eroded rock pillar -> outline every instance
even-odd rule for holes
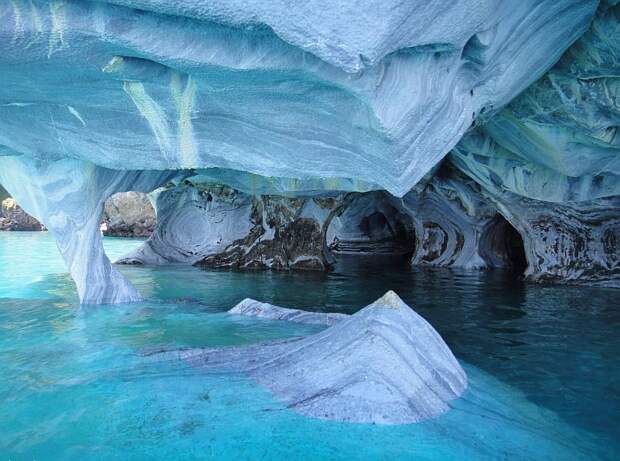
[[[116,192],[130,190],[151,191],[178,173],[155,171],[122,171],[106,169],[84,161],[69,159],[54,161],[41,161],[22,156],[18,157],[0,157],[0,181],[25,210],[44,224],[55,238],[58,248],[75,283],[81,303],[92,304],[133,302],[141,299],[138,292],[110,262],[104,251],[99,227],[103,208],[106,199]]]

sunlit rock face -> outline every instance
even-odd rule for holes
[[[272,320],[283,320],[296,323],[301,323],[305,324],[331,326],[347,318],[347,314],[337,313],[331,313],[313,312],[295,309],[281,307],[247,298],[246,298],[227,312],[232,315],[240,315]]]
[[[28,215],[17,203],[13,198],[6,198],[0,201],[0,231],[41,231],[45,229],[36,219]]]
[[[460,397],[468,385],[467,376],[449,348],[435,329],[391,291],[373,303],[350,316],[343,315],[328,328],[314,335],[249,346],[217,348],[189,349],[159,353],[158,359],[180,358],[209,371],[231,371],[244,373],[268,389],[290,409],[306,416],[340,421],[381,424],[403,424],[419,422],[434,418],[450,410],[450,401]],[[299,311],[263,305],[258,313],[299,316]],[[304,320],[315,321],[330,314],[313,313]],[[250,315],[244,307],[237,306],[230,312],[243,311]]]
[[[339,177],[361,179],[402,196],[455,145],[481,111],[492,112],[506,104],[553,65],[565,49],[586,30],[597,3],[593,0],[526,0],[516,3],[506,0],[482,0],[455,3],[451,0],[419,1],[307,2],[291,8],[286,2],[256,2],[140,1],[13,0],[0,4],[0,142],[6,152],[42,158],[72,157],[113,169],[159,169],[220,167],[279,177]]]
[[[146,237],[150,236],[155,226],[156,220],[155,211],[146,193],[130,191],[132,192],[122,192],[112,195],[105,203],[101,228],[103,235],[121,237]]]

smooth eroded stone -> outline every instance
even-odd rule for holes
[[[302,310],[281,307],[247,298],[228,311],[229,314],[240,315],[275,320],[284,320],[297,323],[325,325],[330,326],[348,317],[346,314],[334,313],[311,312]]]
[[[432,326],[407,305],[394,292],[389,291],[377,301],[319,333],[306,337],[249,346],[182,350],[160,354],[165,358],[179,357],[207,370],[243,372],[272,391],[276,398],[298,413],[317,418],[350,422],[384,424],[403,424],[419,422],[437,417],[450,409],[450,401],[459,397],[467,387],[467,376],[445,342]]]

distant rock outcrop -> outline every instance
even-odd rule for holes
[[[393,292],[389,291],[383,297],[351,316],[343,316],[341,321],[315,335],[249,346],[182,350],[162,353],[164,357],[179,357],[197,366],[210,370],[243,372],[272,391],[275,396],[296,412],[316,418],[351,422],[385,424],[402,424],[418,422],[436,417],[449,410],[449,401],[458,398],[467,387],[467,376],[440,335]],[[296,311],[273,307],[266,309],[262,306],[263,312],[292,313]],[[244,310],[236,306],[235,311]]]
[[[149,237],[152,233],[156,223],[156,214],[147,194],[138,192],[126,192],[122,193],[118,193],[109,198],[105,203],[101,228],[104,235],[108,236],[125,237]]]
[[[19,206],[15,200],[9,197],[4,199],[0,204],[0,231],[39,231],[46,230],[44,226],[37,220],[28,214]]]

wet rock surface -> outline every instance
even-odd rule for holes
[[[467,387],[467,376],[439,334],[393,292],[388,292],[381,298],[351,316],[347,316],[322,332],[307,337],[241,347],[192,349],[153,354],[158,360],[180,358],[208,371],[231,371],[244,373],[273,392],[274,396],[296,412],[316,418],[350,422],[384,424],[403,424],[419,422],[439,416],[450,409],[450,401],[459,397]]]
[[[330,326],[348,317],[346,314],[336,313],[330,313],[312,312],[301,310],[281,307],[247,298],[228,311],[229,314],[260,318],[274,320],[283,320],[291,322],[309,324]]]

